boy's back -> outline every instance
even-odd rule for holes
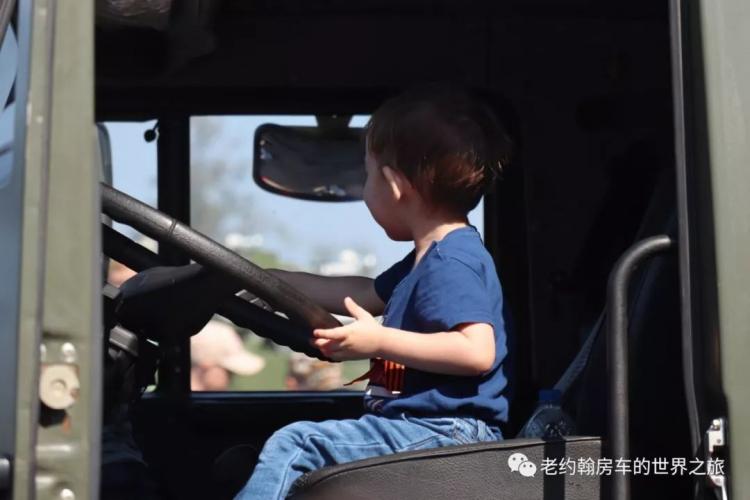
[[[492,424],[507,421],[508,405],[503,393],[507,382],[502,369],[502,363],[506,354],[506,337],[503,316],[503,297],[493,260],[485,248],[475,226],[468,225],[453,230],[438,241],[433,242],[414,268],[414,250],[375,279],[375,290],[387,305],[383,315],[383,325],[404,330],[426,333],[448,331],[460,324],[479,322],[491,324],[494,330],[496,355],[492,367],[486,374],[471,377],[430,373],[378,360],[374,360],[365,400],[368,410],[386,415],[395,415],[402,412],[424,416],[457,415],[473,416]]]

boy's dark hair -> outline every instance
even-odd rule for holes
[[[487,106],[472,98],[465,91],[445,86],[432,86],[409,90],[386,101],[371,117],[366,129],[367,147],[380,166],[388,165],[402,172],[431,206],[463,215],[475,208],[482,196],[493,184],[509,161],[511,144],[505,128]]]

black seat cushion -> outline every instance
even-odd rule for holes
[[[541,468],[543,458],[559,460],[569,458],[573,461],[590,458],[596,465],[601,453],[601,440],[594,437],[568,437],[563,440],[547,441],[536,439],[514,439],[489,443],[480,443],[401,453],[362,460],[325,468],[303,475],[293,485],[291,499],[303,500],[341,498],[354,500],[380,498],[427,499],[435,500],[478,499],[499,500],[505,499],[544,500],[557,499],[596,500],[600,498],[601,482],[606,476],[575,474],[556,475],[544,474]],[[532,478],[510,470],[508,459],[513,453],[522,453],[538,468]]]

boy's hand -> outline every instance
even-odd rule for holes
[[[347,325],[329,329],[316,329],[312,332],[315,338],[312,342],[327,357],[339,361],[362,359],[368,359],[377,356],[380,349],[384,327],[367,311],[354,302],[350,297],[346,297],[344,301],[345,306],[355,321]]]

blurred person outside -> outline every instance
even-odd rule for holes
[[[213,319],[197,334],[191,338],[191,390],[196,391],[224,391],[229,387],[232,375],[249,376],[259,373],[265,367],[265,359],[247,350],[244,346],[241,338],[234,327],[222,321]]]
[[[289,358],[289,366],[285,384],[288,390],[305,391],[328,391],[342,389],[344,384],[342,376],[341,363],[331,363],[313,358],[301,353],[293,352]]]

